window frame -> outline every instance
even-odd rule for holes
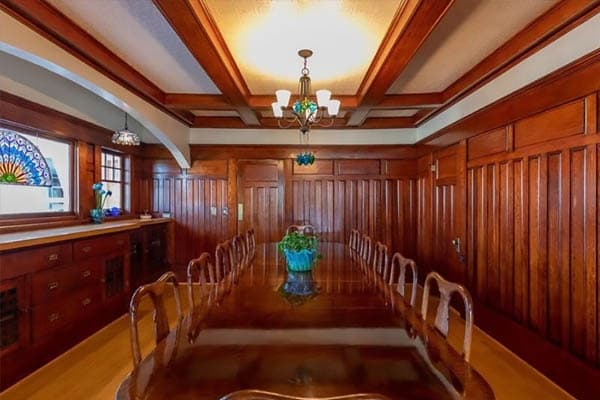
[[[77,141],[75,140],[56,135],[51,132],[38,129],[19,124],[7,123],[9,122],[0,119],[0,128],[10,130],[19,133],[23,133],[29,135],[38,136],[45,139],[64,143],[69,145],[69,161],[70,171],[69,176],[70,182],[68,194],[71,211],[53,212],[40,212],[7,214],[0,214],[0,221],[17,225],[38,222],[50,222],[77,219],[79,212],[77,208],[78,202],[75,197],[76,190],[78,189],[77,174],[78,163],[76,163],[76,157]]]
[[[120,207],[121,211],[121,216],[130,216],[130,207],[131,201],[130,196],[131,194],[129,188],[130,183],[131,163],[129,154],[106,147],[101,147],[100,152],[100,158],[99,167],[100,171],[99,176],[99,182],[104,182],[119,183],[121,187],[121,203]],[[102,174],[105,167],[103,165],[105,153],[120,157],[121,161],[121,167],[119,168],[121,172],[121,181],[116,181],[102,178]],[[111,167],[106,167],[114,171],[117,168]],[[117,216],[113,217],[106,217],[109,218],[120,218]]]

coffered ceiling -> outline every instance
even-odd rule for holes
[[[460,99],[514,63],[566,32],[587,16],[598,13],[598,0],[359,0],[320,1],[314,0],[27,0],[0,0],[0,7],[103,73],[189,126],[215,128],[270,128],[278,126],[270,111],[274,89],[283,88],[295,91],[302,61],[296,54],[298,49],[308,47],[315,51],[308,64],[314,89],[329,88],[342,102],[342,110],[333,125],[334,129],[387,128],[416,127]]]

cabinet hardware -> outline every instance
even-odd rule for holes
[[[58,260],[59,256],[57,253],[53,253],[48,256],[48,261],[54,261]]]
[[[55,281],[53,282],[48,283],[48,290],[54,290],[58,288],[59,287],[59,283]]]
[[[54,322],[61,318],[61,314],[59,313],[53,313],[49,315],[48,318],[50,322]]]
[[[82,274],[83,277],[86,278],[90,276],[91,275],[91,271],[89,270],[85,270]]]
[[[120,239],[122,240],[117,241],[117,245],[121,246],[122,245],[124,244],[124,240]]]
[[[90,298],[86,298],[82,300],[82,305],[85,306],[89,305],[91,303],[91,299]]]
[[[91,246],[86,246],[82,248],[82,251],[85,253],[89,253],[91,250],[92,249]]]

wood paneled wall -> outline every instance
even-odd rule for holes
[[[470,159],[467,174],[469,200],[468,204],[469,248],[468,269],[472,271],[469,284],[479,299],[495,309],[526,325],[551,341],[593,363],[599,363],[598,350],[600,343],[598,320],[600,314],[598,268],[598,183],[600,171],[598,167],[598,149],[600,141],[596,125],[597,100],[596,93],[518,121],[507,127],[485,134],[498,137],[497,143],[509,143],[504,149],[498,146],[482,152],[478,138],[469,139]]]
[[[410,256],[415,255],[417,214],[416,181],[414,177],[416,170],[416,159],[373,159],[373,152],[348,148],[338,152],[339,159],[319,159],[310,167],[299,167],[289,158],[269,161],[281,165],[283,177],[278,183],[277,178],[261,178],[253,169],[251,179],[244,185],[246,169],[239,166],[265,161],[265,157],[239,159],[235,147],[213,152],[214,157],[228,156],[232,158],[195,160],[190,171],[181,171],[172,160],[155,160],[152,165],[152,177],[139,185],[152,187],[152,210],[156,213],[168,211],[176,221],[176,263],[183,265],[203,251],[213,251],[216,243],[244,230],[252,219],[256,229],[260,227],[257,219],[274,221],[264,233],[260,228],[257,236],[266,240],[277,240],[287,225],[294,223],[309,223],[315,226],[322,240],[347,242],[351,229],[356,228],[389,245],[394,251],[399,250]],[[251,193],[246,193],[246,186],[258,185],[268,180],[274,182],[278,196],[283,195],[283,216],[269,218],[257,208],[261,200]],[[246,202],[241,224],[238,220],[238,202]],[[291,154],[283,145],[279,150],[272,148],[270,154]],[[242,148],[240,155],[248,156],[248,151]],[[354,159],[356,154],[366,156],[362,159]],[[403,147],[397,154],[405,155]],[[192,154],[203,151],[195,148]],[[327,155],[332,156],[331,150],[327,150]]]
[[[316,173],[312,176],[300,167],[294,166],[294,173],[291,180],[291,221],[295,223],[312,223],[321,235],[321,240],[344,242],[348,240],[352,228],[368,234],[374,239],[385,243],[394,251],[399,251],[408,256],[414,256],[416,240],[416,181],[414,177],[416,160],[319,160],[312,169]]]

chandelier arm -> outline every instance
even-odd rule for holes
[[[289,118],[278,118],[277,120],[279,128],[286,129],[290,128],[297,120],[297,118],[296,117],[288,119]]]
[[[323,127],[330,127],[334,124],[335,120],[335,118],[331,118],[326,119],[326,121],[321,123],[320,121],[317,123],[315,123],[316,126]]]

